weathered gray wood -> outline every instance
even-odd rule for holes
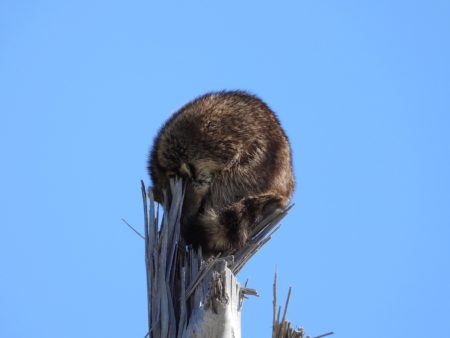
[[[211,273],[211,278],[209,279],[210,287],[204,297],[204,301],[192,314],[190,322],[183,335],[183,338],[194,337],[241,337],[241,312],[242,296],[240,290],[240,286],[235,277],[224,261],[221,261]]]
[[[275,273],[274,281],[273,286],[273,317],[272,334],[272,338],[304,338],[304,332],[303,328],[292,328],[290,322],[286,320],[286,316],[291,294],[291,288],[289,288],[288,294],[285,305],[282,318],[280,321],[281,306],[277,308],[277,274]]]
[[[156,209],[151,190],[147,193],[142,181],[142,189],[145,217],[145,259],[147,274],[148,312],[148,334],[150,338],[230,337],[237,338],[241,337],[241,312],[244,295],[256,295],[256,290],[241,287],[235,276],[252,256],[267,242],[278,228],[277,224],[286,214],[288,210],[278,210],[268,217],[254,230],[248,243],[242,250],[233,256],[223,257],[213,257],[203,261],[202,254],[185,245],[180,237],[180,220],[184,194],[184,186],[181,179],[172,179],[171,184],[171,202],[166,198],[162,220],[159,220],[159,208]]]
[[[273,317],[272,334],[272,338],[304,338],[304,329],[299,327],[295,328],[291,327],[291,323],[286,318],[291,292],[291,288],[289,288],[288,294],[283,312],[283,315],[280,321],[281,306],[277,306],[277,274],[275,273],[274,281],[273,286]],[[315,338],[323,338],[334,334],[334,332],[330,332],[314,337]],[[306,338],[311,338],[310,336],[306,336]]]

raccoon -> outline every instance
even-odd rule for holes
[[[181,234],[186,243],[198,248],[200,245],[204,254],[232,253],[242,248],[246,243],[253,228],[263,219],[276,210],[286,208],[294,190],[294,177],[292,168],[291,151],[288,140],[275,114],[260,98],[243,91],[223,91],[205,94],[188,103],[172,115],[160,130],[155,139],[148,159],[148,170],[153,183],[153,193],[156,201],[163,203],[163,190],[169,190],[169,179],[174,176],[181,176],[186,184],[185,196],[181,219]]]

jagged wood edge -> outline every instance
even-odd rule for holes
[[[171,181],[172,199],[170,206],[167,197],[165,200],[163,218],[159,230],[159,207],[155,217],[155,206],[152,193],[146,191],[145,184],[141,181],[142,196],[144,205],[145,243],[145,256],[147,279],[148,316],[148,331],[147,336],[164,337],[176,337],[175,332],[181,338],[189,320],[189,316],[193,310],[192,305],[198,304],[204,297],[208,291],[202,281],[213,269],[218,264],[225,264],[229,267],[233,274],[237,274],[248,261],[262,246],[268,242],[275,231],[279,229],[278,223],[288,212],[292,205],[285,209],[276,211],[263,220],[253,231],[246,246],[233,256],[214,257],[204,262],[201,258],[201,250],[198,254],[191,248],[180,250],[179,244],[184,245],[180,239],[179,221],[181,216],[182,202],[184,198],[184,183],[178,178]],[[243,288],[240,293],[241,301],[245,294],[256,295],[256,289]],[[188,267],[181,266],[180,260],[184,260]],[[176,290],[180,293],[177,297],[171,293]],[[168,228],[175,225],[175,229]]]

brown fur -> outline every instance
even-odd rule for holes
[[[163,191],[168,189],[169,177],[177,175],[183,177],[186,182],[186,190],[181,222],[182,228],[182,235],[186,242],[196,247],[201,246],[205,253],[231,252],[242,247],[248,239],[249,234],[254,226],[274,210],[286,207],[293,192],[294,183],[289,142],[275,115],[266,104],[256,97],[242,91],[232,91],[206,94],[185,105],[172,116],[159,131],[150,154],[148,168],[154,185],[153,190],[157,202],[163,202]]]

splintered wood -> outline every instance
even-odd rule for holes
[[[256,290],[241,287],[235,276],[252,256],[267,242],[278,228],[278,222],[285,216],[289,209],[275,212],[264,220],[253,232],[251,238],[245,247],[233,256],[215,257],[203,261],[202,254],[185,245],[180,237],[180,222],[184,192],[184,186],[181,179],[171,179],[171,200],[164,203],[162,219],[160,219],[159,209],[155,203],[151,191],[147,193],[144,183],[141,181],[145,218],[145,258],[147,277],[148,317],[148,338],[228,337],[241,338],[241,316],[242,302],[246,295],[257,295]],[[303,337],[301,336],[282,336],[286,337]]]
[[[290,322],[286,320],[286,316],[290,298],[291,292],[291,288],[289,288],[288,294],[285,305],[282,318],[280,322],[281,305],[277,309],[277,274],[275,273],[274,281],[273,286],[273,317],[272,334],[272,338],[304,338],[304,332],[303,328],[292,328]]]

